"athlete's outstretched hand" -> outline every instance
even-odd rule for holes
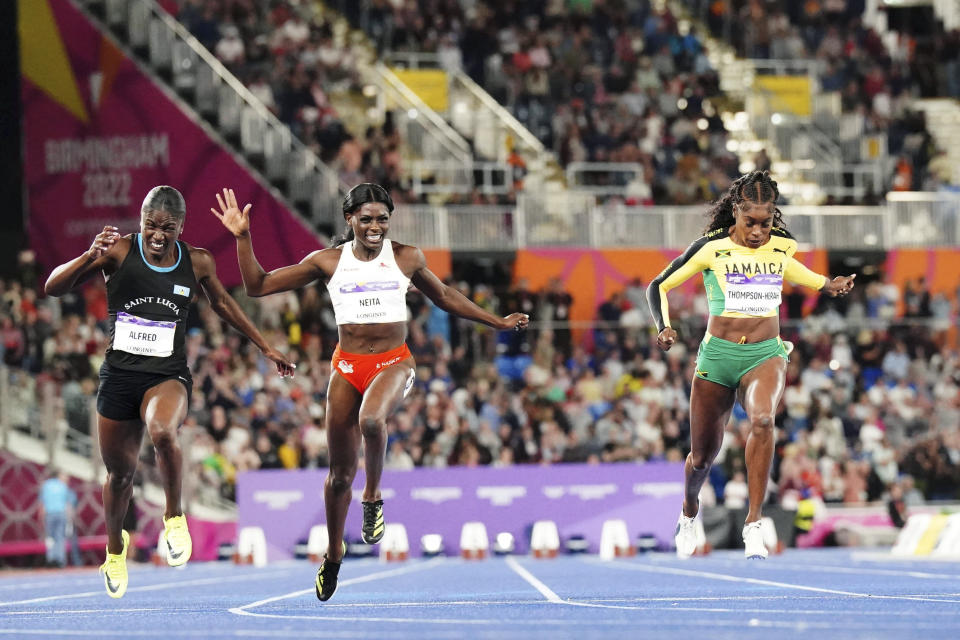
[[[677,335],[676,331],[670,327],[665,327],[658,335],[658,345],[661,350],[668,351],[676,341]]]
[[[527,328],[529,324],[529,315],[517,312],[505,317],[502,320],[501,330],[507,330],[514,329],[518,332]]]
[[[271,360],[276,364],[278,373],[281,377],[293,377],[296,365],[292,363],[280,352],[271,347],[263,351],[264,356]]]
[[[853,289],[856,274],[848,276],[839,276],[827,282],[821,290],[832,297],[843,296],[849,293]]]
[[[87,253],[90,260],[95,260],[108,251],[116,242],[120,236],[117,227],[107,225],[103,229],[96,237]]]
[[[220,209],[219,213],[214,207],[211,211],[236,238],[248,235],[250,226],[249,215],[252,205],[248,204],[241,210],[239,206],[233,189],[224,188],[222,195],[217,192],[216,197]]]

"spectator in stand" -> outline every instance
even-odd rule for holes
[[[65,472],[55,470],[49,472],[47,478],[41,486],[39,498],[41,506],[40,516],[44,524],[44,536],[47,544],[46,553],[46,562],[47,566],[60,568],[66,565],[66,553],[68,520],[72,518],[76,499],[75,493],[71,501],[71,491],[68,485],[68,477]]]

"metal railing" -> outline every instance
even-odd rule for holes
[[[580,198],[572,191],[554,197],[521,195],[516,205],[400,206],[391,222],[391,234],[398,239],[413,242],[422,247],[454,250],[505,251],[535,247],[629,248],[642,247],[682,249],[698,238],[707,224],[707,206],[667,206],[637,207],[614,204],[598,206],[594,198]],[[875,250],[910,247],[960,246],[960,194],[890,193],[886,204],[879,206],[786,206],[784,212],[787,226],[802,246],[843,250]]]
[[[280,184],[286,196],[303,210],[313,223],[329,224],[339,216],[340,191],[347,185],[341,185],[337,172],[323,163],[317,155],[291,134],[290,129],[268,109],[208,50],[154,0],[78,0],[87,6],[102,6],[107,26],[125,38],[132,49],[142,54],[150,65],[204,117],[214,123],[220,134],[233,141],[248,160],[262,166],[265,177],[271,182]]]
[[[450,119],[454,127],[473,140],[478,154],[486,159],[505,161],[511,146],[523,156],[531,170],[545,166],[550,158],[542,142],[498,102],[463,71],[449,72]]]
[[[0,364],[0,447],[9,448],[15,433],[27,437],[36,444],[45,464],[57,464],[65,451],[91,461],[95,469],[99,462],[94,435],[96,431],[96,399],[84,391],[78,382],[59,382],[49,376],[39,376],[17,367]]]
[[[447,70],[450,109],[446,117],[460,133],[473,140],[476,151],[482,157],[493,160],[505,160],[508,153],[508,137],[513,146],[528,160],[546,152],[543,143],[507,110],[462,70]],[[414,69],[434,69],[442,68],[438,54],[430,52],[392,51],[384,54],[384,59],[392,66]]]
[[[512,173],[510,165],[504,163],[475,161],[467,164],[449,163],[438,161],[419,160],[413,162],[410,170],[413,190],[417,194],[436,193],[448,194],[452,193],[465,194],[475,190],[485,194],[510,194],[512,187]]]
[[[71,474],[98,482],[105,472],[97,439],[97,412],[95,392],[87,393],[78,382],[59,382],[47,375],[37,375],[17,367],[0,364],[0,447],[39,464],[64,468],[68,466]],[[182,475],[182,499],[187,510],[194,504],[222,509],[230,507],[214,492],[204,490],[199,471],[188,462],[186,454]],[[146,482],[162,486],[161,474],[157,468],[140,460],[139,467]],[[184,451],[189,451],[196,435],[191,429],[181,429],[180,442]],[[143,447],[152,446],[146,438]]]
[[[891,192],[886,195],[889,231],[893,241],[893,246],[904,247],[916,246],[945,245],[960,246],[960,193],[948,192]]]
[[[601,162],[571,162],[566,167],[567,187],[573,190],[587,192],[599,195],[605,195],[622,194],[630,184],[636,181],[644,182],[644,171],[643,166],[637,163]]]
[[[438,69],[442,68],[440,57],[437,53],[431,52],[407,51],[390,51],[385,53],[381,56],[391,67],[395,67],[411,69]]]
[[[838,168],[832,167],[824,168],[816,164],[812,166],[797,163],[797,171],[804,180],[817,183],[824,194],[838,198],[847,198],[862,199],[870,195],[878,197],[885,192],[888,173],[881,161],[869,164],[844,164]]]

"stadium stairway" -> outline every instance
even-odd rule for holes
[[[768,125],[762,128],[753,126],[750,100],[758,94],[753,88],[757,69],[751,60],[737,57],[735,49],[729,44],[712,36],[709,28],[694,17],[683,2],[668,0],[667,4],[672,12],[686,22],[696,24],[698,35],[702,38],[712,67],[717,70],[720,87],[727,99],[719,106],[724,125],[728,132],[731,149],[739,157],[741,173],[754,170],[754,156],[764,148],[771,159],[771,170],[776,175],[781,193],[797,204],[818,204],[824,196],[818,184],[805,178],[785,149],[781,149],[774,135],[775,127]]]
[[[529,192],[566,193],[565,175],[553,153],[546,149],[540,140],[481,87],[462,71],[447,72],[447,108],[437,111],[431,108],[394,72],[396,68],[387,60],[378,60],[374,43],[363,30],[352,28],[345,17],[318,0],[313,0],[314,12],[325,20],[330,20],[336,45],[345,47],[350,46],[360,62],[359,69],[366,85],[360,92],[347,87],[329,96],[354,136],[362,136],[370,122],[382,120],[384,104],[394,109],[395,118],[407,140],[404,156],[407,177],[420,172],[421,178],[444,181],[454,189],[466,187],[463,175],[469,180],[470,168],[453,177],[450,167],[454,165],[472,167],[475,173],[484,167],[504,183],[509,183],[511,167],[507,160],[514,149],[525,164],[524,189]],[[425,60],[431,55],[415,54]]]
[[[154,80],[176,98],[184,110],[192,113],[197,121],[206,123],[208,132],[236,151],[236,156],[252,174],[259,176],[262,184],[269,185],[276,197],[287,204],[291,211],[298,211],[321,235],[332,235],[338,220],[342,186],[336,171],[323,163],[315,153],[297,140],[288,127],[273,114],[231,73],[178,22],[154,0],[72,0],[102,32],[111,34],[127,55],[149,69]]]

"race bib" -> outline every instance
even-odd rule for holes
[[[118,312],[115,325],[114,336],[112,348],[118,350],[138,355],[158,357],[169,357],[173,351],[176,322],[170,321],[157,321],[149,320],[123,312]]]
[[[741,313],[754,316],[764,316],[777,309],[781,303],[781,294],[783,282],[783,277],[779,274],[757,274],[751,277],[740,273],[726,273],[725,311]]]

